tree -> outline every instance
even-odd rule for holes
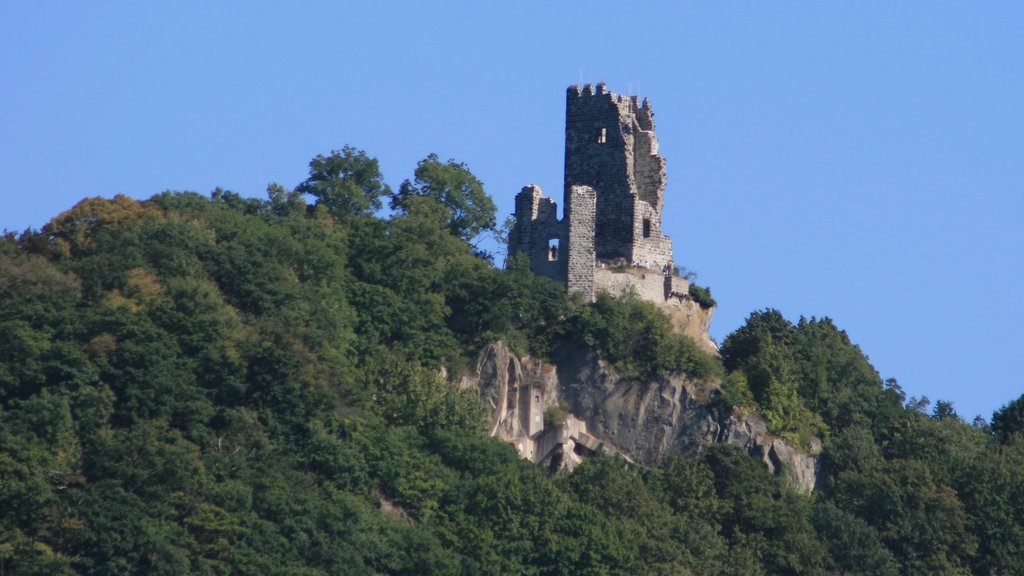
[[[879,534],[867,522],[856,516],[840,509],[829,501],[818,501],[812,509],[812,521],[820,539],[824,542],[835,565],[834,572],[853,575],[860,574],[876,576],[881,575],[897,575],[899,567],[891,552],[882,543]]]
[[[932,418],[939,421],[950,419],[955,419],[959,420],[959,416],[956,411],[952,402],[943,400],[939,400],[936,405],[933,412]]]
[[[885,407],[895,408],[890,395],[885,395],[881,379],[859,347],[851,342],[845,331],[841,330],[828,318],[812,319],[801,318],[797,326],[796,335],[793,349],[797,375],[798,393],[809,409],[819,414],[831,428],[839,429],[855,425],[869,425],[872,421],[881,422],[885,420]]]
[[[745,324],[727,337],[722,347],[722,353],[726,368],[732,370],[741,367],[744,361],[758,352],[761,344],[768,336],[787,345],[792,344],[795,339],[795,333],[794,326],[777,309],[767,309],[753,312],[748,317]]]
[[[325,205],[336,215],[370,215],[382,207],[381,197],[391,195],[391,190],[384,182],[376,159],[367,156],[365,152],[346,145],[340,151],[334,150],[327,156],[319,155],[309,162],[309,177],[295,188],[297,192],[310,195],[317,198],[317,205]]]
[[[431,153],[427,158],[419,162],[415,171],[414,181],[405,180],[401,185],[397,194],[392,197],[390,207],[404,213],[409,211],[409,200],[414,197],[425,197],[434,199],[450,211],[450,216],[445,224],[451,233],[464,240],[469,241],[484,231],[496,229],[496,208],[490,197],[484,192],[482,183],[472,174],[464,163],[458,163],[452,159],[443,164],[436,154]]]
[[[275,183],[269,183],[267,189],[268,203],[273,214],[280,216],[298,216],[306,213],[306,204],[302,197],[302,193],[297,190],[288,192],[282,185]]]
[[[70,209],[57,216],[43,227],[42,234],[49,238],[52,251],[60,256],[83,255],[99,249],[98,244],[102,244],[104,237],[138,229],[145,223],[161,218],[161,211],[153,205],[139,203],[135,200],[120,194],[110,200],[98,197],[84,199]]]
[[[1013,435],[1024,431],[1024,394],[993,413],[991,421],[991,430],[1000,442],[1004,443],[1008,442]]]
[[[846,471],[837,475],[830,500],[840,509],[864,520],[876,530],[881,540],[900,563],[902,574],[948,574],[967,573],[966,564],[978,548],[978,538],[969,531],[968,512],[953,488],[936,481],[924,460],[892,459],[879,466],[862,471]],[[870,548],[865,547],[860,552],[868,552]],[[848,523],[848,529],[856,528]]]
[[[796,328],[776,310],[768,309],[751,313],[744,326],[729,335],[724,342],[721,350],[723,362],[727,370],[732,371],[739,369],[746,373],[749,387],[758,403],[767,400],[767,392],[772,381],[789,382],[793,380],[796,369],[792,348],[796,338]]]

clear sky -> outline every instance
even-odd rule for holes
[[[216,186],[262,198],[270,181],[293,187],[305,177],[311,157],[350,144],[379,159],[387,181],[395,188],[429,152],[468,163],[506,216],[521,185],[536,183],[561,200],[565,88],[572,83],[605,81],[614,92],[647,96],[652,103],[669,179],[664,227],[674,240],[677,262],[696,272],[720,303],[711,332],[720,341],[754,310],[776,307],[789,318],[830,316],[867,353],[884,378],[896,377],[908,394],[951,401],[966,420],[991,412],[1024,392],[1024,275],[1020,268],[1024,246],[1024,2],[952,2],[447,2],[11,2],[0,2],[0,229],[37,228],[84,197],[124,194],[143,199],[167,189],[209,192]]]

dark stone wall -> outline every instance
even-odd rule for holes
[[[572,186],[569,196],[569,206],[568,241],[569,249],[567,267],[567,290],[582,292],[587,300],[592,301],[595,296],[594,278],[595,274],[595,229],[594,224],[597,206],[597,194],[592,188],[585,186]]]
[[[533,273],[566,283],[566,266],[568,246],[565,224],[557,218],[557,204],[552,200],[544,197],[542,189],[535,185],[528,185],[515,197],[515,224],[510,233],[509,242],[509,253],[524,253],[530,262]],[[558,240],[558,249],[556,254],[551,253],[549,246],[550,240]]]
[[[597,194],[597,210],[595,224],[595,255],[599,259],[631,258],[633,231],[633,202],[631,198],[631,182],[634,125],[632,112],[633,100],[615,96],[601,84],[595,89],[591,86],[572,86],[567,90],[565,161],[565,187],[566,201],[573,185],[584,185],[593,188]]]
[[[527,254],[534,272],[567,283],[568,289],[582,291],[593,298],[595,291],[605,288],[594,283],[594,271],[600,261],[623,260],[659,271],[673,259],[671,239],[662,233],[662,211],[666,182],[665,160],[659,154],[652,109],[648,101],[614,94],[603,84],[572,86],[567,89],[564,194],[565,216],[559,221],[555,202],[544,197],[540,187],[526,186],[516,197],[515,225],[510,236],[509,251]],[[549,248],[549,242],[554,239],[559,243],[557,258]]]

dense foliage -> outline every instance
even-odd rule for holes
[[[493,224],[465,165],[427,157],[390,218],[374,214],[389,193],[372,158],[348,147],[311,162],[310,177],[293,192],[272,184],[265,202],[218,189],[211,196],[168,192],[141,203],[125,197],[84,200],[37,231],[5,237],[0,249],[0,574],[1008,574],[1024,572],[1024,452],[1019,399],[997,413],[991,429],[964,424],[948,404],[930,416],[906,407],[897,384],[883,384],[860,350],[827,319],[791,324],[774,311],[758,312],[723,344],[724,367],[673,332],[653,307],[630,298],[583,304],[549,281],[534,278],[516,258],[502,271],[474,254],[467,238]],[[593,347],[624,374],[642,379],[675,370],[724,383],[720,410],[761,408],[781,435],[824,438],[821,491],[805,497],[735,448],[715,447],[696,460],[668,457],[658,470],[639,469],[610,458],[591,459],[570,475],[548,476],[519,460],[510,446],[485,437],[479,401],[442,378],[470,367],[483,345],[501,338],[518,350],[544,356],[563,344]],[[450,188],[467,192],[470,210]]]
[[[407,180],[403,181],[397,194],[392,197],[390,208],[407,213],[418,198],[429,198],[448,208],[445,226],[451,233],[465,240],[471,240],[483,231],[494,230],[496,225],[495,206],[491,198],[484,192],[483,185],[469,170],[465,164],[452,160],[442,163],[436,154],[431,154],[426,158],[418,163],[413,181]]]
[[[673,332],[668,317],[658,311],[654,305],[629,294],[619,300],[601,292],[591,306],[571,306],[558,332],[562,339],[595,350],[624,376],[646,381],[671,372],[684,372],[694,377],[707,380],[721,377],[722,369],[718,359],[702,351],[690,337]]]
[[[715,307],[717,303],[711,295],[711,291],[709,287],[703,287],[691,282],[689,286],[688,293],[691,299],[699,304],[701,307],[706,309]]]

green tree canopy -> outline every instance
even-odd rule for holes
[[[532,275],[524,257],[510,258],[504,271],[471,254],[466,239],[493,224],[493,205],[464,165],[426,158],[387,220],[373,215],[387,189],[372,158],[350,147],[313,160],[309,180],[293,191],[271,184],[265,201],[218,189],[211,195],[166,192],[146,200],[87,198],[37,231],[0,240],[0,574],[605,574],[1024,574],[1024,397],[995,413],[991,431],[962,422],[949,403],[939,401],[932,417],[908,404],[894,379],[885,384],[857,346],[827,318],[789,322],[774,310],[758,312],[723,344],[724,362],[699,350],[648,301],[602,295],[593,304],[566,292],[564,286]],[[800,495],[743,448],[704,446],[695,460],[667,453],[656,470],[614,458],[589,459],[571,473],[550,475],[518,457],[515,447],[486,436],[478,390],[456,385],[484,347],[498,339],[541,360],[573,346],[592,350],[636,387],[675,371],[689,380],[675,399],[652,393],[644,403],[682,402],[706,424],[760,409],[775,434],[801,441],[810,433],[823,440],[816,495]],[[724,394],[700,400],[719,381]]]
[[[1018,434],[1024,431],[1024,395],[1023,395],[1005,405],[993,413],[991,424],[991,428],[994,435],[1002,442],[1007,442],[1014,434]]]
[[[398,193],[391,199],[391,208],[405,212],[409,211],[411,197],[424,197],[433,198],[451,212],[446,224],[451,233],[468,242],[482,232],[488,230],[494,230],[496,225],[496,208],[491,198],[484,192],[483,185],[470,171],[467,166],[452,159],[442,163],[436,154],[431,153],[428,157],[418,163],[413,181],[405,180],[401,185]]]
[[[296,187],[296,191],[317,198],[317,205],[325,205],[336,215],[368,215],[382,208],[381,197],[391,195],[391,190],[384,182],[376,159],[370,157],[363,151],[347,145],[339,151],[335,150],[326,156],[319,155],[309,162],[309,177]]]

